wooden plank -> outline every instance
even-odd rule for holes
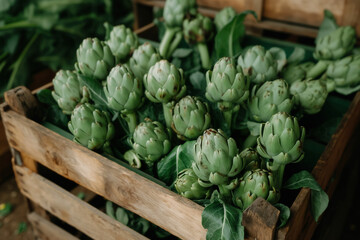
[[[26,168],[27,167],[14,166],[14,171],[17,176],[19,188],[23,195],[35,202],[55,216],[76,228],[94,239],[134,239],[138,240],[147,238],[108,216],[104,213],[81,200],[75,196],[39,175]]]
[[[32,225],[34,233],[34,235],[38,238],[42,240],[78,240],[78,238],[76,237],[64,230],[47,220],[43,218],[39,215],[34,212],[33,212],[27,215],[29,221]]]
[[[360,4],[359,0],[346,0],[345,3],[344,9],[342,15],[342,19],[338,19],[341,21],[337,22],[341,25],[350,25],[354,27],[355,27],[357,34],[358,38],[360,35]]]
[[[59,135],[35,122],[24,117],[11,110],[5,112],[6,106],[2,108],[2,114],[10,144],[14,148],[52,170],[65,177],[75,182],[129,210],[147,219],[176,236],[185,239],[205,239],[206,231],[201,224],[201,216],[203,207],[149,180],[122,166],[107,159],[102,156]],[[25,139],[31,139],[31,141],[22,141]]]

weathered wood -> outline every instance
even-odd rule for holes
[[[280,211],[273,206],[263,198],[259,197],[243,212],[242,224],[245,228],[247,233],[248,234],[256,239],[266,240],[270,240],[274,239],[277,222],[280,214]]]
[[[15,166],[14,171],[17,176],[19,188],[23,195],[35,202],[55,216],[76,228],[94,239],[135,239],[147,239],[147,238],[108,216],[104,213],[95,208],[43,177],[33,172],[25,167]]]
[[[47,220],[41,217],[41,216],[34,212],[28,214],[27,217],[33,228],[34,235],[39,239],[44,240],[79,240],[76,237],[64,230]]]
[[[81,185],[85,186],[90,190],[145,218],[168,231],[176,236],[185,239],[205,239],[206,231],[201,224],[201,216],[203,208],[192,201],[172,192],[157,184],[116,163],[112,162],[98,154],[81,146],[26,118],[10,110],[2,113],[7,132],[12,132],[8,135],[10,146],[22,152],[22,155],[26,155],[63,176]],[[23,141],[23,139],[31,139],[31,141]]]
[[[351,25],[351,26],[355,27],[357,34],[358,38],[360,35],[360,4],[359,0],[346,0],[345,3],[345,5],[343,9],[342,18],[339,22],[340,25]]]

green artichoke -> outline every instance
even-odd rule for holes
[[[246,76],[249,76],[251,82],[255,84],[260,84],[266,81],[271,81],[277,78],[277,62],[269,51],[266,51],[261,45],[256,45],[247,50],[244,56],[239,56],[238,61],[238,67],[241,68]]]
[[[272,204],[275,204],[280,198],[280,193],[275,187],[272,173],[266,170],[260,169],[251,171],[247,171],[240,180],[239,185],[233,192],[233,203],[244,211],[248,207],[259,197],[263,198]]]
[[[352,56],[349,56],[335,62],[334,62],[329,65],[326,73],[328,78],[330,78],[334,83],[335,91],[341,94],[347,95],[360,90],[360,55],[356,55]]]
[[[236,12],[233,8],[229,6],[224,8],[215,15],[214,22],[218,33],[225,25],[226,25],[236,16]]]
[[[75,71],[63,70],[59,70],[52,81],[54,86],[54,90],[52,91],[52,95],[55,100],[58,104],[58,105],[62,110],[64,114],[70,115],[77,104],[81,104],[89,101],[89,94],[87,88],[81,86],[78,76]]]
[[[116,59],[117,63],[121,62],[123,63],[127,61],[139,44],[137,35],[129,28],[128,28],[123,25],[119,25],[114,27],[110,33],[110,37],[107,43]]]
[[[87,38],[83,40],[80,46],[76,51],[77,61],[75,64],[75,69],[80,72],[84,75],[88,77],[93,77],[101,81],[105,79],[111,69],[115,64],[115,58],[112,53],[109,47],[103,42],[96,38]]]
[[[255,170],[263,167],[262,165],[262,161],[259,155],[255,149],[251,148],[246,148],[240,153],[240,157],[244,160],[245,164],[245,168],[242,170],[245,171]]]
[[[171,128],[172,116],[171,112],[174,105],[174,101],[176,101],[182,97],[186,92],[186,87],[182,69],[177,69],[176,66],[166,60],[161,60],[150,68],[149,72],[144,76],[145,94],[148,99],[153,102],[158,103],[162,103],[167,127]]]
[[[129,61],[130,63],[130,68],[137,78],[141,80],[142,81],[144,76],[149,70],[151,66],[155,65],[155,63],[161,60],[161,58],[156,48],[153,47],[149,42],[145,42],[145,43],[141,45],[136,49],[134,51],[132,56]]]
[[[245,166],[245,162],[239,155],[237,146],[235,140],[232,138],[228,138],[222,130],[207,129],[209,130],[204,131],[203,135],[199,136],[195,144],[194,161],[191,167],[199,178],[200,186],[208,187],[214,184],[217,185],[228,185],[233,177],[240,173]]]
[[[77,106],[74,110],[71,115],[71,121],[69,121],[68,126],[69,129],[74,136],[74,141],[92,150],[104,149],[105,151],[109,149],[110,143],[115,133],[115,129],[111,121],[111,119],[108,113],[97,109],[92,105],[88,103],[86,103]]]
[[[328,93],[325,81],[319,80],[308,79],[303,81],[298,81],[292,84],[290,90],[291,94],[294,95],[296,105],[299,105],[304,112],[308,114],[315,114],[319,112],[324,104],[327,98]]]
[[[186,96],[179,101],[175,106],[173,112],[172,123],[171,128],[176,132],[179,139],[186,140],[190,140],[195,139],[199,136],[210,126],[211,118],[209,111],[209,108],[206,102],[202,102],[198,97]]]
[[[206,42],[210,41],[214,34],[213,24],[211,19],[202,15],[199,12],[194,19],[185,19],[183,23],[183,32],[185,40],[190,44],[196,45],[199,51],[203,68],[206,69],[211,69],[211,63],[209,53]]]
[[[159,122],[155,121],[151,121],[150,119],[145,119],[145,121],[140,123],[135,129],[132,140],[131,141],[133,149],[140,159],[144,161],[149,165],[151,165],[169,152],[171,148],[170,135],[169,131]]]
[[[141,106],[144,100],[143,93],[143,85],[142,81],[135,77],[131,71],[127,67],[120,65],[116,65],[110,72],[105,83],[104,90],[105,95],[107,99],[107,104],[110,108],[114,110],[122,113],[129,126],[130,133],[133,132],[137,124],[136,115],[135,111]]]
[[[336,60],[342,58],[352,50],[356,42],[356,34],[355,29],[350,26],[346,26],[344,27],[340,27],[328,34],[317,39],[316,42],[316,46],[314,54],[314,58],[318,60]]]
[[[175,183],[175,187],[178,193],[183,196],[190,199],[204,199],[210,197],[211,193],[211,189],[201,186],[198,181],[198,178],[194,172],[193,169],[189,168],[191,169],[185,169],[178,173],[177,179],[176,179]]]
[[[224,114],[225,119],[229,127],[231,127],[232,118],[232,114],[239,111],[240,106],[239,104],[246,100],[249,95],[249,82],[247,76],[246,78],[240,68],[238,72],[235,66],[233,58],[224,57],[217,61],[212,71],[208,70],[206,74],[206,80],[207,84],[205,97],[211,102],[217,102],[219,108]]]
[[[306,62],[301,64],[295,65],[290,65],[283,70],[282,75],[283,79],[290,85],[296,81],[299,80],[303,80],[307,77],[307,73],[315,64],[312,62]]]

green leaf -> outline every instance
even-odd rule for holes
[[[349,95],[356,92],[360,90],[360,85],[352,87],[335,87],[335,91],[343,95]]]
[[[320,191],[312,190],[311,193],[311,211],[314,218],[316,222],[317,222],[319,218],[326,209],[328,206],[329,202],[329,198],[326,192],[322,190]]]
[[[4,203],[0,204],[0,217],[4,217],[11,213],[12,209],[12,205],[9,203]]]
[[[3,12],[5,12],[9,10],[15,2],[15,0],[1,0],[0,3],[0,13]]]
[[[50,89],[40,89],[36,94],[36,96],[39,101],[39,102],[44,103],[49,105],[53,104],[56,105],[57,103],[53,97]]]
[[[215,39],[215,50],[218,58],[225,57],[234,57],[240,53],[241,49],[241,41],[245,34],[245,27],[243,22],[247,14],[252,14],[257,19],[257,14],[253,11],[248,10],[243,12],[239,14],[235,17],[216,34]]]
[[[279,224],[278,228],[281,228],[286,225],[287,222],[290,217],[290,212],[291,214],[289,207],[285,205],[280,203],[276,203],[275,205],[274,203],[274,207],[276,207],[280,212],[279,220]]]
[[[338,27],[336,20],[333,14],[328,10],[324,10],[324,18],[319,28],[318,34],[316,39],[315,42],[319,41],[317,40],[329,34],[333,31],[337,29]]]
[[[314,178],[309,172],[304,170],[291,176],[283,186],[283,188],[292,190],[297,189],[304,187],[307,187],[313,190],[320,191],[322,190],[320,186]]]
[[[114,219],[116,219],[115,217],[115,213],[113,205],[114,204],[110,201],[106,201],[106,202],[105,208],[106,214]]]
[[[172,57],[177,58],[184,58],[189,56],[193,51],[193,49],[187,48],[180,48],[176,49],[172,55]]]
[[[91,100],[93,100],[95,104],[103,110],[109,110],[108,106],[107,105],[107,100],[102,86],[100,82],[97,80],[93,78],[84,76],[84,75],[79,74],[79,79],[80,77],[81,84],[86,86],[90,92],[90,96]]]
[[[204,228],[208,230],[206,237],[207,240],[213,239],[226,240],[235,240],[244,239],[244,228],[241,224],[242,220],[242,211],[238,208],[231,205],[218,200],[217,200],[207,206],[206,206],[202,214],[202,224]]]
[[[191,93],[198,96],[204,96],[206,91],[206,78],[204,73],[197,71],[193,73],[192,73],[189,78],[191,86],[191,90],[195,93]]]
[[[164,182],[168,185],[171,185],[176,179],[179,172],[187,168],[191,168],[192,163],[194,158],[193,155],[195,140],[192,141],[188,141],[181,145],[176,146],[168,155],[158,162],[157,166],[158,176],[160,180]]]
[[[18,235],[26,231],[27,229],[27,223],[25,222],[20,222],[17,228],[16,233]]]
[[[305,59],[305,54],[306,52],[304,48],[299,47],[295,47],[293,51],[287,60],[288,64],[297,64],[301,62]]]

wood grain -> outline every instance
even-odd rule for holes
[[[145,218],[168,231],[174,235],[184,239],[205,239],[206,231],[201,224],[201,216],[203,208],[192,201],[172,192],[124,167],[109,160],[96,153],[85,148],[47,129],[39,124],[24,117],[11,110],[2,112],[3,120],[5,124],[9,142],[12,147],[20,151],[22,155],[26,155],[63,176],[114,202],[119,205]],[[31,141],[23,141],[23,139],[31,139]]]
[[[131,239],[138,240],[147,238],[108,216],[104,213],[81,200],[75,196],[39,175],[33,172],[25,167],[15,166],[14,169],[17,176],[19,188],[23,195],[35,202],[51,213],[94,239],[107,239],[111,240],[122,239],[126,240]]]
[[[77,240],[79,239],[47,220],[43,218],[39,215],[34,212],[33,212],[27,215],[27,217],[33,228],[34,234],[37,238],[37,239],[46,240]]]

